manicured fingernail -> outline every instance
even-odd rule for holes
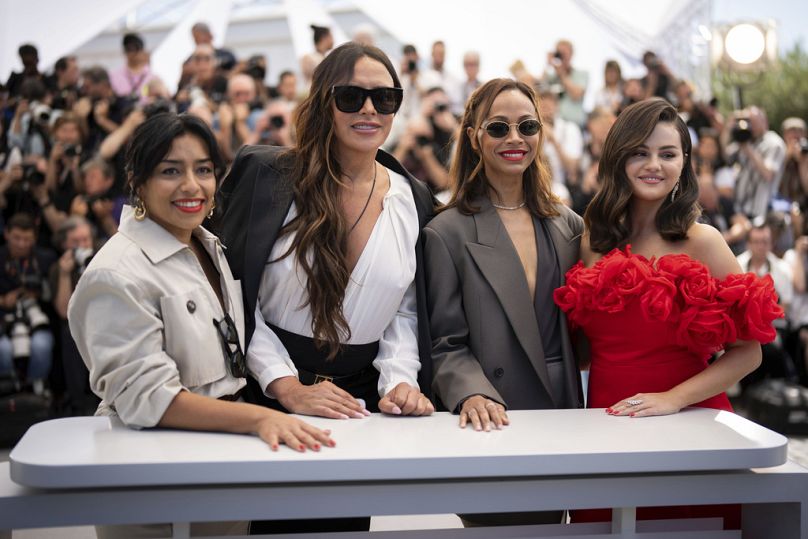
[[[318,451],[319,451],[321,447],[320,444],[316,444],[313,446],[313,450]]]
[[[353,414],[352,414],[354,418],[362,418],[366,417],[363,413],[359,412],[353,412]]]
[[[402,413],[401,409],[397,406],[396,406],[392,409],[392,413],[397,415]]]
[[[344,414],[340,414],[339,418],[342,419],[349,419],[349,417],[348,416]]]
[[[630,417],[634,417],[635,416],[635,412],[634,414],[633,412],[629,414]]]
[[[330,440],[328,442],[329,447],[335,447],[336,443],[334,442],[336,441]]]
[[[606,408],[605,411],[607,413],[611,413],[612,411],[612,409],[610,408]]]
[[[369,410],[365,409],[363,409],[362,413],[366,416],[372,415],[371,414],[371,412]]]
[[[305,446],[301,444],[299,447],[300,452],[305,451]]]
[[[272,444],[271,448],[273,451],[277,451],[279,448],[278,444]]]

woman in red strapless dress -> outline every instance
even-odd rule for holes
[[[585,213],[586,231],[581,243],[582,261],[566,274],[566,285],[555,291],[555,302],[566,312],[571,325],[584,332],[589,342],[591,361],[587,405],[613,415],[639,417],[676,413],[687,405],[732,410],[724,391],[759,365],[761,357],[759,342],[771,342],[776,334],[770,322],[783,315],[771,279],[743,273],[718,230],[694,222],[699,214],[697,181],[690,162],[691,144],[688,130],[671,105],[662,99],[650,99],[628,107],[619,117],[605,141],[598,177],[603,187]],[[740,528],[740,506],[701,506],[638,509],[638,519],[723,517],[727,530]],[[573,511],[575,522],[610,520],[609,510]],[[707,361],[718,351],[725,352],[711,364]]]

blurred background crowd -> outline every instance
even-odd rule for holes
[[[65,323],[67,303],[79,277],[99,245],[115,233],[125,201],[123,152],[135,128],[151,115],[168,110],[192,113],[211,125],[228,160],[245,144],[288,145],[295,139],[292,120],[316,65],[336,44],[331,27],[310,25],[311,52],[300,58],[298,69],[282,71],[270,80],[267,55],[239,56],[229,49],[214,46],[213,32],[205,22],[196,22],[186,37],[193,51],[177,68],[176,85],[166,83],[152,70],[149,48],[142,35],[132,32],[121,36],[118,66],[110,70],[69,54],[58,59],[51,69],[42,70],[36,43],[20,43],[17,50],[22,70],[15,70],[0,88],[0,338],[0,384],[50,397],[52,414],[91,414],[98,403],[87,387],[87,373]],[[777,110],[773,117],[762,103],[723,105],[649,49],[641,57],[642,72],[626,77],[621,61],[612,58],[601,65],[581,65],[576,59],[576,37],[572,36],[539,53],[544,68],[535,69],[518,60],[509,67],[512,76],[533,86],[540,97],[545,153],[557,195],[580,215],[600,188],[596,172],[605,136],[626,105],[657,95],[673,102],[690,129],[704,221],[720,230],[745,271],[771,275],[787,317],[778,328],[778,340],[764,347],[764,365],[741,384],[745,387],[767,377],[808,384],[808,143],[804,110]],[[404,101],[385,147],[416,176],[427,183],[440,201],[449,199],[448,169],[464,103],[481,81],[481,53],[464,49],[460,65],[446,62],[450,42],[436,40],[426,49],[407,44],[393,52],[404,89]],[[373,28],[360,27],[348,38],[373,44],[376,36]],[[805,64],[805,55],[797,49],[797,59]]]

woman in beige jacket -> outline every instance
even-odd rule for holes
[[[115,415],[132,428],[161,427],[257,434],[275,451],[282,442],[298,452],[334,444],[328,434],[284,413],[239,401],[246,371],[243,349],[244,316],[239,282],[234,281],[217,238],[200,226],[212,209],[214,194],[224,168],[213,134],[198,118],[165,113],[153,116],[137,129],[127,156],[128,180],[135,206],[124,207],[119,232],[98,252],[79,281],[67,310],[71,333],[90,372],[90,387],[103,400],[96,415]],[[161,526],[100,528],[99,536],[147,536]],[[216,535],[230,532],[228,528],[215,528]]]

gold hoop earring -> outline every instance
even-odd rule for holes
[[[211,199],[211,206],[208,215],[207,214],[208,219],[211,219],[213,217],[216,206],[215,198]]]
[[[679,189],[679,181],[677,181],[671,193],[671,202],[675,202],[674,201]]]
[[[147,213],[144,202],[141,198],[137,197],[135,203],[134,218],[138,221],[143,221],[146,217]]]

